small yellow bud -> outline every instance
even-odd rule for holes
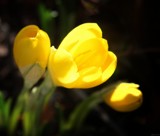
[[[102,38],[102,32],[99,26],[95,23],[86,23],[81,25],[80,25],[72,30],[63,40],[60,45],[58,49],[56,49],[52,47],[49,59],[48,65],[48,69],[52,78],[54,83],[58,86],[62,86],[68,88],[89,88],[97,86],[103,83],[109,79],[116,69],[117,59],[116,55],[112,52],[108,50],[108,44],[106,39]]]
[[[13,52],[14,58],[17,65],[25,80],[25,84],[30,87],[31,86],[35,84],[40,78],[44,72],[47,64],[50,51],[50,41],[49,37],[46,32],[43,31],[38,28],[38,26],[34,25],[28,25],[20,30],[16,36],[15,38]]]
[[[117,111],[123,112],[127,112],[132,111],[138,108],[142,103],[142,92],[138,89],[139,85],[138,84],[130,83],[120,83],[115,89],[115,90],[110,91],[105,95],[104,100],[108,106],[109,105],[112,108]]]

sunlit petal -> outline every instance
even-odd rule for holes
[[[51,58],[55,58],[53,60],[49,61],[55,67],[50,68],[50,71],[54,72],[54,74],[52,74],[54,81],[55,84],[68,88],[85,88],[94,87],[99,85],[105,82],[114,72],[116,67],[117,59],[114,53],[108,51],[108,45],[107,40],[105,40],[102,36],[102,32],[98,25],[95,23],[85,23],[81,25],[72,30],[64,39],[57,50],[57,53]],[[63,66],[62,69],[58,67]],[[64,66],[65,64],[69,66]]]
[[[79,76],[77,72],[77,67],[72,57],[69,53],[62,49],[56,50],[58,51],[53,51],[53,48],[50,55],[50,57],[48,65],[49,71],[50,71],[54,81],[59,85],[60,82],[63,87],[66,83],[67,84],[74,82],[78,77]]]
[[[48,62],[48,59],[50,51],[50,41],[49,37],[47,33],[39,29],[38,26],[34,25],[28,25],[20,30],[16,36],[14,42],[13,53],[14,59],[21,73],[25,80],[25,86],[31,87],[34,84],[39,80],[44,73]]]
[[[114,89],[116,90],[112,90],[106,94],[105,98],[104,98],[106,103],[114,109],[118,111],[125,112],[132,111],[136,109],[141,105],[142,101],[142,92],[138,89],[139,85],[138,84],[130,83],[121,83]]]
[[[72,30],[63,40],[60,45],[59,48],[63,48],[67,50],[67,51],[71,51],[74,47],[75,43],[76,45],[78,41],[79,42],[92,38],[96,37],[99,38],[103,37],[102,36],[102,33],[100,28],[99,27],[96,23],[87,23],[80,25]]]
[[[102,75],[102,82],[104,82],[110,78],[113,74],[116,68],[117,64],[117,58],[115,54],[113,52],[109,51],[108,54],[107,58],[103,66],[102,67],[103,72]]]

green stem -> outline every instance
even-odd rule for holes
[[[80,128],[82,124],[89,112],[90,111],[96,106],[100,103],[103,102],[103,98],[106,93],[114,89],[120,82],[116,82],[118,83],[115,83],[102,89],[103,90],[94,93],[88,97],[77,106],[76,108],[71,114],[68,120],[67,121],[62,123],[60,127],[61,129],[60,128],[60,133],[63,135],[67,134],[69,132],[74,131],[72,130],[76,131]]]
[[[48,71],[44,80],[39,87],[33,88],[31,93],[26,104],[26,107],[24,113],[26,114],[25,117],[26,117],[24,123],[23,121],[25,133],[26,136],[30,135],[32,136],[39,135],[43,128],[43,125],[40,119],[41,119],[41,115],[43,111],[45,105],[49,102],[50,98],[53,94],[55,90],[56,87],[53,84],[48,73]],[[29,119],[29,123],[28,121]]]

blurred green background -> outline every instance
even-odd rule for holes
[[[100,113],[104,112],[100,110],[93,110],[89,115],[85,123],[90,125],[89,131],[84,129],[80,135],[87,136],[96,136],[100,135],[117,136],[150,136],[153,134],[160,134],[160,91],[159,87],[160,53],[159,37],[160,25],[160,10],[159,5],[155,1],[139,0],[92,0],[11,0],[0,0],[0,88],[5,94],[6,98],[11,97],[16,99],[19,92],[23,84],[23,80],[13,60],[12,51],[14,39],[18,31],[23,27],[29,24],[35,24],[48,33],[51,39],[52,45],[58,47],[61,41],[69,31],[73,29],[76,26],[88,22],[95,22],[100,26],[103,32],[103,37],[107,39],[109,44],[109,50],[114,51],[118,58],[118,63],[116,71],[106,84],[118,80],[125,80],[139,84],[144,96],[143,105],[135,111],[128,113],[119,113],[102,104],[103,110],[106,110],[113,123],[107,123]],[[67,99],[63,101],[64,106],[74,106],[69,103],[74,99],[71,93],[65,94]],[[64,88],[60,88],[61,91],[65,90]],[[46,114],[47,117],[48,112]]]

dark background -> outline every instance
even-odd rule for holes
[[[133,112],[125,113],[119,113],[102,104],[100,107],[103,107],[107,112],[113,123],[106,123],[103,119],[99,117],[100,111],[94,110],[96,111],[91,112],[86,120],[86,124],[91,126],[90,130],[85,130],[85,127],[80,135],[86,135],[94,136],[92,135],[125,136],[150,136],[153,134],[160,134],[160,91],[159,87],[160,53],[159,39],[160,23],[160,9],[158,3],[154,1],[140,0],[96,0],[79,0],[75,1],[69,0],[68,1],[62,0],[62,5],[64,4],[68,13],[74,13],[75,17],[75,23],[65,32],[67,33],[73,27],[86,22],[97,22],[103,31],[103,35],[108,41],[110,50],[112,50],[118,56],[118,63],[117,68],[114,74],[109,81],[125,80],[139,84],[140,88],[143,93],[143,103],[141,107]],[[51,43],[58,47],[60,40],[59,36],[60,34],[60,18],[61,14],[59,11],[59,7],[55,1],[49,0],[44,1],[36,0],[0,0],[0,88],[5,94],[6,98],[11,97],[16,98],[23,84],[23,80],[13,60],[12,51],[14,39],[18,31],[23,27],[29,24],[35,24],[47,31],[47,28],[43,27],[38,11],[38,7],[40,3],[46,6],[47,9],[56,11],[59,13],[54,21],[57,27],[53,30],[55,39]],[[53,35],[49,32],[51,40]]]

